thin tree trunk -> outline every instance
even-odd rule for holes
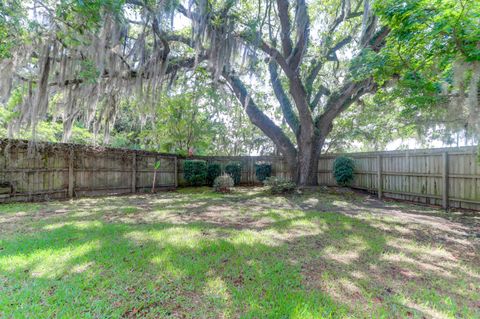
[[[154,173],[153,178],[152,190],[150,191],[153,193],[155,192],[156,176],[157,171],[155,167],[154,169]]]

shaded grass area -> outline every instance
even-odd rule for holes
[[[431,208],[395,203],[384,203],[356,193],[325,190],[287,196],[268,196],[260,189],[240,189],[229,195],[214,194],[206,187],[159,194],[101,198],[37,204],[12,204],[0,206],[0,318],[96,318],[100,317],[127,318],[388,318],[480,318],[480,223],[479,214],[445,213]]]

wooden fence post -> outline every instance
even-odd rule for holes
[[[381,155],[377,155],[377,194],[379,199],[382,199],[383,195],[383,188],[382,169],[382,157]]]
[[[137,168],[136,161],[136,152],[133,153],[132,162],[132,166],[131,187],[131,191],[132,193],[136,193],[136,172]]]
[[[256,177],[255,170],[255,161],[254,157],[250,157],[250,166],[251,174],[250,172],[251,181],[250,185],[255,185],[255,175]]]
[[[69,198],[73,198],[74,194],[74,182],[75,184],[74,177],[75,179],[74,172],[74,148],[70,149],[69,158],[68,177],[68,196]]]
[[[449,174],[448,170],[449,166],[449,161],[448,152],[444,152],[442,155],[443,159],[442,180],[443,189],[442,196],[442,206],[446,211],[449,207]]]
[[[175,156],[174,159],[174,183],[176,189],[178,186],[178,156]]]

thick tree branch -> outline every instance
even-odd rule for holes
[[[310,71],[306,79],[305,84],[306,90],[308,95],[308,99],[311,103],[311,107],[315,107],[318,103],[321,96],[330,94],[327,88],[322,85],[312,101],[313,89],[313,85],[318,75],[324,64],[323,59],[311,61],[313,66]],[[330,48],[325,56],[326,60],[331,61],[337,61],[336,52],[352,41],[352,36],[348,36],[340,41],[335,45],[331,48]]]
[[[364,94],[373,92],[378,88],[372,76],[361,81],[355,82],[349,80],[336,92],[330,95],[326,105],[325,110],[321,115],[316,118],[315,125],[320,131],[320,135],[325,136],[331,131],[333,121],[337,116],[360,98]],[[390,31],[386,26],[367,39],[368,43],[367,48],[377,52],[383,47],[386,38]]]
[[[169,34],[164,36],[164,37],[167,41],[174,42],[178,42],[186,45],[192,47],[192,40],[189,38],[182,35],[176,34]]]
[[[299,67],[305,52],[308,45],[309,35],[310,22],[307,10],[307,6],[304,0],[297,0],[296,17],[296,22],[297,41],[295,47],[289,56],[287,60],[292,69],[295,70]]]
[[[312,65],[311,70],[308,75],[305,82],[305,86],[308,94],[311,96],[313,85],[314,82],[323,66],[323,62],[315,59],[312,61]]]
[[[384,46],[386,37],[387,37],[390,32],[389,28],[385,26],[380,29],[377,33],[375,33],[368,39],[367,46],[369,48],[375,52],[379,52],[382,48]]]
[[[252,123],[260,129],[266,135],[272,140],[289,162],[294,163],[297,152],[294,145],[279,127],[267,116],[261,111],[251,97],[242,81],[232,73],[227,73],[225,70],[222,75],[228,83],[248,115]]]
[[[338,15],[332,24],[329,29],[330,34],[334,32],[341,23],[345,21],[353,18],[358,17],[363,15],[363,11],[359,11],[362,1],[358,1],[357,6],[353,12],[349,11],[346,0],[342,0],[341,6],[341,10],[340,15]]]
[[[280,34],[281,38],[281,42],[284,56],[286,57],[290,56],[293,48],[293,44],[291,38],[291,24],[289,14],[289,0],[277,0],[277,8],[281,26],[281,30]]]
[[[289,98],[285,92],[278,74],[277,66],[276,62],[272,61],[269,64],[270,78],[275,95],[280,104],[284,117],[287,123],[292,130],[295,135],[297,135],[299,131],[299,123],[298,116],[293,112],[293,108]]]
[[[158,20],[154,15],[152,23],[152,28],[154,32],[154,33],[160,40],[163,46],[163,48],[161,52],[160,57],[163,62],[167,62],[168,56],[170,52],[170,46],[167,39],[165,38],[165,34],[163,34],[159,28],[159,25]]]
[[[245,41],[248,41],[248,43],[257,47],[277,62],[284,72],[289,81],[289,92],[293,99],[299,114],[300,121],[302,124],[302,130],[304,130],[306,135],[313,133],[313,121],[309,105],[307,98],[307,94],[299,75],[298,72],[294,71],[287,62],[282,54],[275,48],[269,45],[260,38],[255,42],[251,40],[253,38],[241,33],[240,37]]]
[[[347,36],[347,37],[338,42],[338,43],[328,50],[327,54],[326,55],[326,59],[330,61],[337,61],[336,52],[341,49],[346,45],[350,43],[351,42],[353,38],[351,36]]]
[[[329,89],[322,85],[321,84],[318,90],[313,99],[310,103],[310,107],[312,111],[317,107],[321,97],[330,95],[331,93]]]
[[[287,77],[291,79],[295,77],[295,73],[291,68],[287,62],[287,61],[280,51],[275,48],[267,43],[258,35],[254,37],[250,35],[244,33],[236,35],[245,42],[259,49],[276,62],[282,69]],[[252,40],[253,37],[255,40]]]
[[[301,134],[306,138],[314,134],[314,126],[313,119],[309,103],[307,99],[308,95],[298,74],[296,74],[293,78],[289,79],[289,91],[295,103],[296,108],[297,108],[301,125]]]
[[[362,96],[367,93],[374,92],[377,87],[372,77],[367,79],[357,82],[350,81],[345,84],[336,92],[330,95],[326,105],[325,110],[321,115],[316,118],[315,125],[320,131],[320,136],[326,137],[332,128],[333,120],[342,112],[355,102]]]
[[[197,57],[191,57],[179,59],[174,59],[170,60],[165,71],[165,74],[170,74],[174,73],[183,68],[187,69],[191,69],[195,67],[195,65],[208,59],[208,55],[203,54]],[[66,86],[82,84],[86,80],[79,78],[75,79],[67,79],[61,83],[57,82],[49,82],[47,86]],[[136,78],[140,76],[145,79],[149,78],[149,72],[139,72],[135,70],[131,70],[121,76],[125,79],[131,79]],[[23,76],[17,73],[16,76],[21,81],[33,83],[37,83],[37,79],[30,79]],[[106,79],[113,77],[106,69],[101,78]]]

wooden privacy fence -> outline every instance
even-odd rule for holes
[[[160,168],[157,172],[156,189],[171,189],[184,185],[183,172],[185,157],[169,154],[108,148],[99,148],[69,144],[36,143],[34,147],[28,148],[28,141],[0,140],[0,202],[70,198],[68,197],[108,194],[122,194],[149,191],[152,187],[154,163],[160,161]],[[354,159],[356,164],[355,178],[352,187],[377,193],[380,198],[385,197],[412,201],[449,207],[457,207],[480,210],[480,165],[477,160],[476,147],[360,153],[345,154]],[[255,174],[255,163],[268,162],[272,164],[272,175],[291,179],[285,160],[278,156],[212,156],[206,157],[198,156],[193,158],[221,164],[223,169],[228,162],[239,162],[242,166],[241,184],[251,185],[258,184]],[[322,156],[319,163],[318,181],[320,185],[335,186],[332,170],[334,159],[342,154],[328,154]]]
[[[97,147],[70,144],[36,143],[29,149],[27,141],[23,141],[0,139],[0,202],[45,200],[46,199],[60,199],[83,196],[133,193],[150,191],[152,187],[155,162],[160,161],[160,169],[157,170],[155,189],[172,189],[186,184],[183,178],[183,168],[186,158],[177,155],[131,150]],[[283,158],[276,156],[247,156],[231,157],[213,156],[211,157],[194,157],[194,159],[202,159],[207,161],[220,163],[223,169],[228,162],[239,162],[242,166],[242,173],[241,184],[252,185],[259,183],[255,176],[255,163],[262,162],[268,162],[272,164],[272,174],[289,178]]]
[[[318,177],[319,184],[329,186],[336,185],[332,173],[333,161],[340,155],[345,155],[354,159],[356,168],[355,177],[352,187],[377,193],[379,198],[385,197],[405,200],[435,205],[440,205],[445,208],[462,208],[480,210],[480,165],[477,159],[476,147],[463,147],[461,148],[453,148],[380,152],[323,155],[320,159]]]
[[[29,149],[27,141],[0,140],[0,202],[19,201],[29,201],[47,199],[60,199],[79,196],[132,193],[150,190],[153,182],[153,168],[156,161],[161,161],[161,167],[157,171],[156,188],[175,188],[177,184],[177,157],[173,155],[149,152],[107,148],[99,148],[69,144],[36,143]]]

